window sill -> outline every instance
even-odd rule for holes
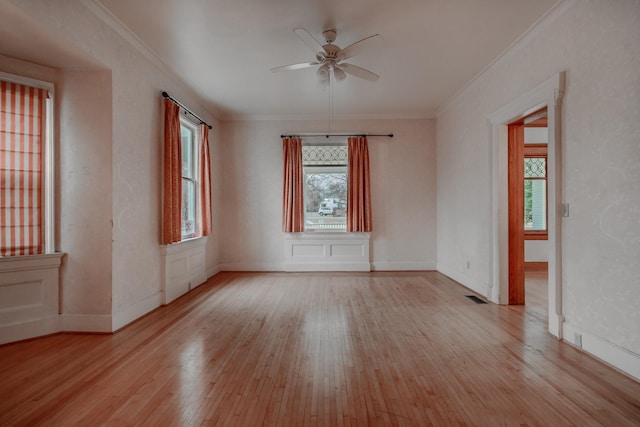
[[[345,239],[349,240],[362,239],[369,239],[371,232],[349,232],[345,230],[340,231],[328,229],[329,230],[311,230],[295,233],[285,233],[287,239],[307,239],[330,238]]]
[[[52,268],[56,268],[61,265],[62,257],[66,254],[62,252],[56,252],[56,253],[33,255],[0,257],[0,272],[23,271],[28,270]]]
[[[528,231],[527,233],[525,230],[524,239],[527,240],[548,240],[548,233],[547,231],[539,232]]]
[[[203,236],[188,239],[168,245],[162,245],[161,250],[163,255],[168,255],[193,249],[206,246],[209,237]]]

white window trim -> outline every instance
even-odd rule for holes
[[[303,163],[303,178],[306,178],[307,173],[345,173],[347,178],[347,186],[348,184],[349,175],[348,158],[347,162],[344,166],[336,165],[311,165],[305,166]],[[305,223],[305,229],[300,233],[308,233],[309,235],[320,234],[329,234],[334,233],[338,235],[348,233],[347,229],[346,218],[345,216],[345,225],[344,229],[319,229],[311,230],[307,229]],[[342,141],[336,142],[334,139],[333,141],[314,144],[310,142],[303,143],[303,145],[317,145],[348,146],[348,143]],[[306,182],[303,187],[305,193],[303,197],[304,199],[303,204],[305,208],[305,221],[306,219]],[[348,198],[348,187],[346,196]],[[347,203],[347,210],[348,208],[348,201]]]
[[[181,234],[181,239],[180,243],[186,242],[202,238],[201,209],[200,190],[200,160],[199,156],[200,150],[200,133],[199,124],[191,120],[185,115],[183,110],[181,110],[180,121],[181,127],[183,124],[193,130],[194,139],[193,146],[194,176],[193,180],[195,184],[195,232],[191,235],[185,236]],[[181,183],[183,178],[181,173]]]
[[[47,90],[49,96],[45,102],[46,118],[45,128],[44,159],[44,221],[45,233],[44,254],[51,254],[55,253],[55,190],[55,169],[54,128],[54,105],[55,87],[53,83],[7,73],[0,71],[0,80],[4,80],[10,82],[34,87]]]

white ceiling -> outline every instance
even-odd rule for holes
[[[323,91],[312,69],[275,73],[270,72],[271,67],[314,60],[314,55],[292,30],[298,27],[305,28],[320,41],[323,28],[334,25],[338,32],[335,44],[343,47],[377,32],[384,38],[380,44],[348,60],[381,76],[376,83],[350,77],[335,84],[333,92],[333,118],[432,117],[436,111],[523,34],[555,4],[557,0],[244,0],[98,0],[106,9],[150,48],[164,64],[202,96],[211,110],[221,118],[325,118],[328,114],[330,91]],[[19,30],[15,28],[10,31],[0,29],[0,37]]]

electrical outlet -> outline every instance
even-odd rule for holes
[[[469,269],[470,269],[470,261],[467,260],[466,263],[466,268]]]
[[[569,203],[563,203],[562,206],[562,217],[569,217]]]

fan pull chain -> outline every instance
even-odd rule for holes
[[[333,106],[334,84],[334,76],[333,67],[330,68],[329,79],[329,132],[333,131],[332,127],[333,113]]]

